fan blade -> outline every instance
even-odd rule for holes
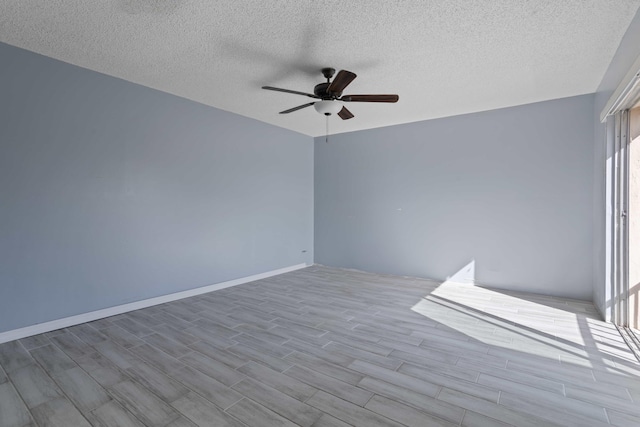
[[[306,96],[313,98],[320,99],[320,97],[316,96],[316,95],[303,92],[286,89],[279,88],[268,86],[263,86],[262,89],[263,89],[282,92],[296,94]]]
[[[355,116],[345,107],[343,107],[338,113],[338,115],[341,119],[346,120],[353,118]]]
[[[356,74],[345,70],[340,70],[332,82],[327,89],[327,92],[341,94],[342,92],[357,76]]]
[[[399,96],[394,94],[388,94],[384,95],[346,95],[339,99],[345,102],[377,102],[394,103],[399,100]]]
[[[315,102],[311,102],[311,103],[301,105],[287,110],[282,111],[278,114],[286,114],[305,108],[311,106],[315,104]]]

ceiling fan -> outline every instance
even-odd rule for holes
[[[339,71],[332,82],[331,79],[335,73],[335,68],[324,68],[320,71],[328,81],[315,85],[313,94],[297,91],[269,86],[263,86],[262,89],[270,90],[301,95],[319,100],[288,109],[280,112],[280,114],[287,114],[313,105],[316,111],[326,116],[337,114],[341,119],[346,120],[353,118],[355,116],[342,104],[345,102],[375,102],[394,103],[398,101],[399,97],[395,94],[373,95],[342,95],[343,90],[357,77],[355,73],[344,70]]]

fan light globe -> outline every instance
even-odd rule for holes
[[[336,114],[343,108],[342,103],[336,100],[322,100],[324,101],[319,101],[314,104],[316,111],[324,115],[331,115]]]

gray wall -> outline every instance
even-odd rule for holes
[[[442,280],[452,277],[496,287],[581,298],[592,298],[592,275],[593,95],[585,95],[505,109],[331,136],[328,144],[320,137],[315,142],[315,261],[321,264],[386,273],[418,276]]]
[[[607,274],[611,272],[610,259],[610,253],[607,246],[611,231],[611,206],[607,206],[605,191],[607,181],[606,172],[607,162],[611,155],[611,146],[608,152],[605,141],[605,134],[606,126],[600,122],[600,114],[615,90],[640,54],[640,9],[628,28],[595,94],[594,109],[594,186],[594,247],[593,251],[594,289],[594,303],[605,319],[609,320],[611,315],[611,302],[610,281]]]
[[[98,309],[229,280],[305,262],[313,262],[313,142],[312,138],[24,51],[0,43],[0,244],[0,332]]]

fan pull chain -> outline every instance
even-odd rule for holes
[[[325,143],[328,143],[329,124],[329,117],[330,116],[326,115],[326,132]]]

